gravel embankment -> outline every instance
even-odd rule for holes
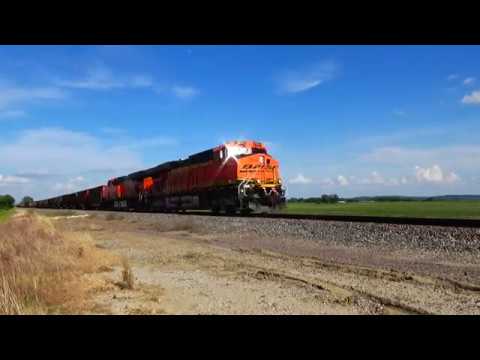
[[[115,213],[127,217],[131,220],[152,223],[158,226],[170,226],[187,229],[195,229],[210,233],[221,234],[232,234],[253,237],[284,238],[298,238],[309,241],[319,241],[350,246],[364,246],[379,245],[399,249],[403,248],[433,250],[441,250],[449,252],[464,252],[480,254],[480,229],[430,226],[386,224],[307,220],[267,219],[236,217],[220,217],[189,215],[122,213]]]

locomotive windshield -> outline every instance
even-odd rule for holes
[[[226,147],[227,153],[227,157],[234,157],[239,158],[248,155],[260,153],[266,154],[266,150],[263,148],[253,148],[242,146],[234,146],[230,145]]]
[[[267,153],[265,149],[263,148],[253,148],[252,150],[252,154],[260,153],[265,154]]]

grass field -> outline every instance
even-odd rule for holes
[[[347,215],[370,216],[412,217],[431,218],[450,218],[473,219],[480,219],[480,201],[472,200],[452,201],[416,201],[394,202],[367,202],[334,204],[288,203],[285,212],[288,213],[309,214],[330,215]]]
[[[0,221],[3,221],[4,220],[13,213],[13,210],[8,210],[0,209]]]

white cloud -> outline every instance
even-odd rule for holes
[[[463,84],[466,85],[470,85],[474,83],[476,79],[473,77],[469,77],[465,79],[464,78]]]
[[[153,87],[153,81],[151,77],[144,74],[129,76],[114,75],[112,71],[107,67],[101,64],[97,64],[96,66],[89,69],[85,77],[81,79],[71,80],[57,80],[57,84],[62,87],[92,90],[109,90],[121,88],[138,88]]]
[[[450,74],[447,78],[447,80],[451,81],[456,79],[460,77],[459,76],[458,74]]]
[[[23,184],[30,182],[30,181],[28,178],[16,176],[7,176],[9,175],[3,176],[5,175],[0,174],[0,186],[4,185],[8,185]]]
[[[348,186],[350,184],[348,180],[345,176],[341,175],[340,174],[337,178],[337,183],[341,186]]]
[[[66,94],[61,90],[57,88],[51,87],[26,88],[24,87],[2,87],[0,90],[0,109],[5,109],[10,106],[14,104],[25,103],[30,103],[38,101],[49,100],[56,100],[65,98]]]
[[[120,167],[127,168],[135,167],[141,164],[137,155],[130,152],[103,145],[100,140],[86,133],[57,128],[43,128],[23,131],[18,138],[11,143],[4,143],[0,145],[0,163],[4,166],[20,171],[58,173],[111,169]]]
[[[302,174],[298,174],[297,176],[289,181],[289,183],[296,184],[307,184],[312,182],[312,180],[311,179],[306,177]]]
[[[80,186],[84,188],[105,183],[109,178],[122,175],[145,168],[146,166],[142,159],[142,149],[163,146],[168,146],[174,143],[174,139],[164,138],[160,136],[143,139],[120,138],[113,142],[99,138],[87,133],[58,128],[42,128],[23,131],[13,139],[5,140],[0,143],[0,161],[2,172],[8,172],[12,176],[1,176],[2,192],[11,193],[14,197],[19,198],[26,195],[30,195],[37,199],[60,194],[64,191],[69,191]]]
[[[331,61],[325,61],[317,64],[310,68],[303,71],[288,71],[281,76],[280,75],[279,82],[280,92],[293,94],[303,92],[314,88],[334,78],[338,70],[338,65]]]
[[[476,90],[478,91],[474,91],[469,95],[465,95],[462,100],[462,103],[467,104],[480,104],[480,90]]]
[[[453,172],[447,173],[449,174],[444,174],[444,172],[439,165],[434,165],[429,168],[424,168],[417,166],[415,168],[415,174],[417,181],[421,183],[425,182],[430,183],[453,183],[459,180],[459,176]]]
[[[152,87],[154,83],[151,77],[144,75],[135,75],[137,76],[133,76],[130,80],[130,85],[133,87],[141,88],[142,87]]]
[[[189,86],[173,86],[172,89],[173,94],[177,97],[181,99],[190,99],[194,97],[199,94],[199,92],[196,88]]]

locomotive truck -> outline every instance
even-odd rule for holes
[[[35,202],[33,207],[46,208],[113,210],[124,210],[174,212],[190,210],[210,210],[215,213],[223,212],[232,213],[267,212],[282,207],[285,203],[285,193],[280,176],[279,162],[270,155],[262,143],[254,141],[231,141],[214,148],[192,155],[185,159],[167,162],[152,168],[109,180],[108,184],[69,194]]]

